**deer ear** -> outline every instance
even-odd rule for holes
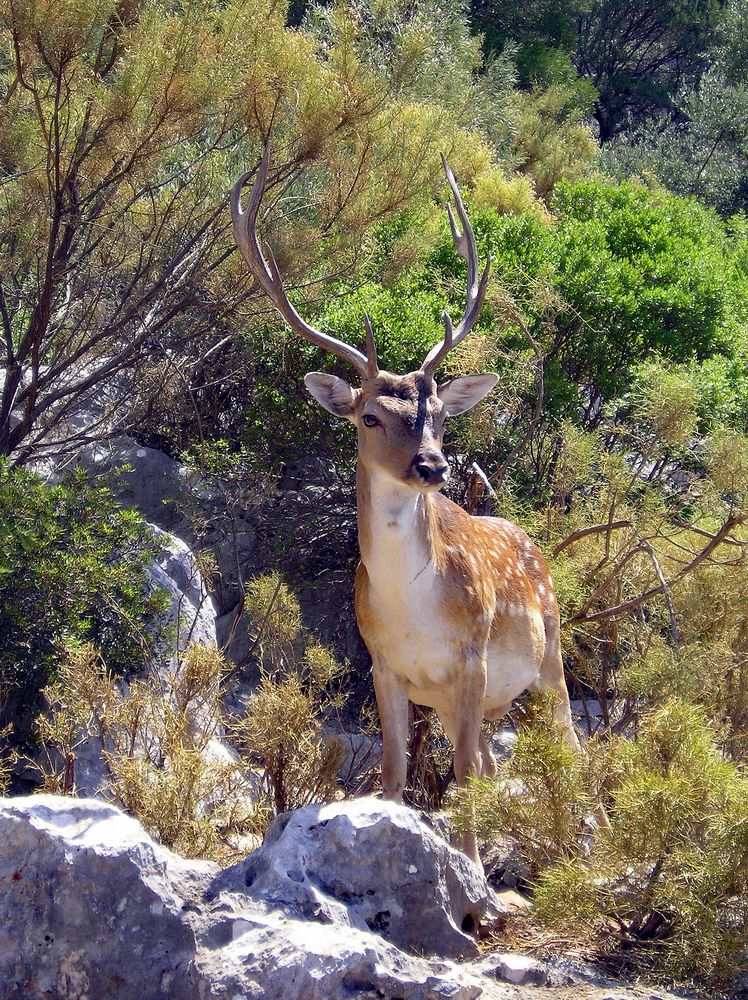
[[[352,387],[344,380],[332,375],[316,372],[311,372],[306,375],[304,379],[305,386],[309,392],[321,406],[336,416],[352,418],[355,405],[355,393]]]
[[[456,378],[445,383],[439,387],[437,393],[439,398],[446,406],[448,415],[456,415],[466,412],[478,403],[496,384],[498,380],[498,376],[494,374],[482,374]]]

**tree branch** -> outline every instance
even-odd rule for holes
[[[735,526],[745,521],[745,515],[731,514],[717,533],[699,554],[669,581],[663,581],[643,594],[615,606],[590,615],[577,615],[569,620],[569,624],[577,624],[601,621],[623,615],[645,604],[653,598],[675,584],[705,561],[714,550],[720,545]],[[638,548],[643,549],[647,543],[642,543]]]

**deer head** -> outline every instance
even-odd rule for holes
[[[465,312],[455,328],[448,312],[443,313],[445,335],[440,343],[433,347],[418,370],[402,376],[379,370],[374,335],[368,316],[364,316],[366,354],[307,324],[289,301],[272,250],[267,245],[264,256],[256,231],[257,218],[266,183],[269,163],[268,144],[257,170],[246,210],[241,207],[241,190],[252,171],[240,177],[231,193],[232,220],[237,243],[255,279],[291,327],[305,339],[345,359],[358,370],[362,382],[356,387],[333,375],[313,371],[305,376],[305,386],[318,403],[335,415],[349,420],[357,426],[359,461],[400,483],[426,493],[441,488],[448,480],[449,468],[441,448],[445,418],[468,411],[496,385],[497,375],[485,374],[456,378],[437,387],[433,375],[449,351],[465,337],[478,317],[488,280],[490,259],[479,278],[475,238],[454,177],[442,155],[442,163],[454,200],[462,231],[458,229],[451,205],[447,208],[451,231],[458,252],[468,265]]]

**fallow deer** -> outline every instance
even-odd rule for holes
[[[328,411],[355,424],[358,434],[357,489],[358,530],[361,556],[355,584],[355,606],[359,628],[372,658],[374,683],[383,736],[382,788],[386,797],[401,801],[406,779],[409,701],[434,709],[454,749],[454,773],[460,787],[473,775],[494,775],[497,765],[481,728],[483,720],[502,718],[525,689],[554,691],[557,715],[571,744],[577,746],[561,656],[559,610],[549,569],[541,552],[518,526],[502,518],[471,516],[440,492],[450,473],[441,444],[446,417],[467,412],[496,385],[497,375],[485,374],[456,378],[437,386],[433,376],[446,354],[466,336],[478,317],[489,276],[489,260],[480,276],[475,239],[454,176],[441,157],[462,232],[449,205],[447,211],[456,249],[468,266],[465,313],[455,328],[448,313],[443,314],[445,334],[417,370],[402,376],[379,370],[372,326],[365,315],[366,354],[307,324],[288,299],[272,250],[261,250],[255,227],[268,173],[269,146],[258,168],[242,176],[231,190],[231,211],[236,242],[254,277],[292,329],[307,340],[348,361],[362,376],[357,388],[332,375],[314,372],[305,375],[306,389]],[[467,854],[479,863],[475,835],[468,835],[462,843]],[[242,187],[256,174],[246,210],[241,205]]]

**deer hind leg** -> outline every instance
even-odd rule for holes
[[[559,639],[559,627],[556,621],[546,621],[546,633],[547,637],[545,654],[542,662],[539,685],[540,689],[552,691],[557,696],[555,710],[556,718],[562,726],[566,740],[576,751],[581,749],[579,739],[573,724],[570,702],[566,685]],[[610,829],[609,819],[602,803],[598,803],[591,812],[599,826],[605,829]]]
[[[566,684],[560,644],[559,625],[558,620],[545,618],[546,634],[545,649],[538,682],[534,687],[539,690],[552,692],[556,696],[555,705],[555,717],[562,727],[565,739],[574,749],[579,749],[580,745],[573,723],[569,696]]]
[[[373,670],[373,677],[383,742],[382,785],[384,797],[398,802],[402,801],[407,773],[408,707],[407,687],[405,681],[390,670],[374,657]]]

